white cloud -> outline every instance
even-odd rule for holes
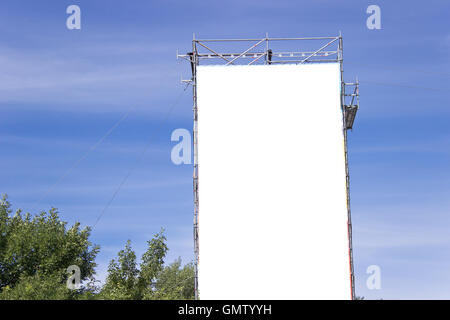
[[[0,67],[3,71],[0,75],[0,103],[12,103],[27,104],[35,108],[50,110],[61,110],[99,112],[106,112],[123,110],[132,106],[154,112],[160,112],[165,109],[160,106],[153,107],[151,102],[182,90],[182,86],[179,83],[182,67],[178,65],[173,52],[173,60],[169,60],[166,54],[161,54],[162,47],[143,46],[140,42],[128,44],[125,49],[123,45],[107,43],[103,45],[96,44],[92,47],[86,45],[69,56],[70,48],[64,48],[66,52],[45,50],[24,53],[21,51],[5,47],[0,47]]]

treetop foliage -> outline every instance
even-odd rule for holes
[[[147,242],[147,248],[138,266],[136,254],[132,249],[130,239],[126,244],[124,249],[119,251],[116,259],[110,261],[106,281],[103,287],[96,285],[95,274],[95,259],[101,247],[94,245],[89,241],[91,229],[88,227],[81,229],[78,222],[69,227],[59,216],[56,208],[52,208],[47,212],[43,211],[34,216],[28,213],[24,214],[18,209],[14,214],[5,194],[0,199],[0,299],[193,299],[193,277],[194,271],[192,263],[182,266],[180,259],[169,265],[164,265],[168,249],[163,229]],[[66,282],[68,278],[67,268],[73,264],[80,268],[81,287],[76,290],[67,289]]]

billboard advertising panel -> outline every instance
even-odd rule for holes
[[[200,299],[351,299],[351,292],[344,140],[342,115],[340,103],[340,71],[338,63],[323,64],[227,66],[197,66],[197,75],[199,199],[199,253],[198,278]]]

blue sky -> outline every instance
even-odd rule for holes
[[[98,260],[98,275],[103,278],[109,260],[131,239],[135,249],[141,254],[147,240],[162,227],[166,228],[170,249],[169,262],[180,256],[186,263],[192,259],[192,168],[188,165],[175,166],[170,160],[171,133],[175,128],[192,128],[192,105],[191,90],[186,91],[167,120],[163,121],[168,110],[183,89],[179,78],[190,78],[189,64],[175,59],[176,50],[189,51],[193,32],[200,38],[263,37],[267,31],[273,37],[343,35],[345,79],[351,82],[357,75],[361,82],[361,107],[349,139],[354,254],[357,294],[369,299],[434,298],[450,298],[450,196],[450,114],[448,92],[450,76],[450,33],[448,19],[450,4],[443,1],[226,1],[76,1],[6,1],[0,3],[0,112],[0,192],[7,192],[14,207],[34,212],[56,206],[65,220],[93,224],[130,168],[134,170],[93,231],[91,239],[102,247]],[[130,109],[129,116],[93,151],[72,170],[40,203],[36,203],[58,179]],[[66,7],[72,4],[80,5],[82,13],[82,30],[66,29]],[[376,264],[381,268],[382,290],[370,290],[365,286],[367,266]],[[381,7],[382,30],[368,30],[366,9],[371,3]],[[148,148],[144,157],[134,166],[142,151]]]

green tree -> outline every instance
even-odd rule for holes
[[[138,280],[139,272],[136,261],[136,255],[132,249],[130,240],[128,240],[124,250],[119,251],[117,261],[113,259],[110,263],[108,269],[108,274],[105,285],[103,287],[100,296],[103,299],[115,299],[119,300],[140,299],[140,294],[138,286]]]
[[[20,209],[13,214],[6,195],[3,195],[0,201],[0,299],[70,299],[89,292],[89,288],[84,287],[75,291],[66,289],[66,281],[67,277],[66,270],[70,265],[77,265],[81,272],[81,281],[92,279],[96,265],[95,259],[100,247],[93,246],[89,240],[90,228],[81,229],[78,222],[69,228],[66,222],[61,221],[55,208],[50,209],[48,213],[42,212],[32,217],[29,213],[23,215]]]
[[[192,263],[186,264],[183,268],[181,262],[180,258],[169,265],[164,267],[158,275],[155,283],[155,287],[151,294],[147,294],[144,298],[148,299],[163,300],[181,300],[194,299],[194,267]]]
[[[193,299],[194,292],[193,285],[194,271],[192,263],[182,266],[180,258],[170,265],[164,265],[168,248],[163,229],[147,243],[147,251],[142,255],[140,265],[136,261],[136,255],[129,240],[123,250],[119,251],[117,258],[110,261],[106,283],[100,287],[94,277],[95,259],[99,251],[99,246],[93,246],[89,240],[90,228],[80,229],[80,224],[76,223],[68,229],[67,223],[60,220],[57,210],[53,207],[48,213],[42,212],[37,215],[24,214],[18,209],[14,214],[5,194],[0,201],[0,299],[56,299],[184,299]],[[71,290],[66,287],[67,276],[66,269],[73,264],[80,268],[83,286],[77,290]]]
[[[63,278],[57,273],[43,276],[38,272],[32,276],[22,275],[14,287],[5,286],[0,294],[0,299],[5,300],[63,300],[76,298],[74,292],[62,284]]]
[[[194,299],[193,279],[194,271],[192,264],[188,264],[182,268],[180,259],[165,267],[164,262],[168,249],[166,242],[167,240],[162,229],[152,240],[148,241],[148,247],[145,253],[142,255],[141,262],[138,269],[136,259],[136,255],[132,249],[130,241],[127,242],[124,250],[119,251],[117,259],[110,262],[106,282],[99,296],[102,299]]]

